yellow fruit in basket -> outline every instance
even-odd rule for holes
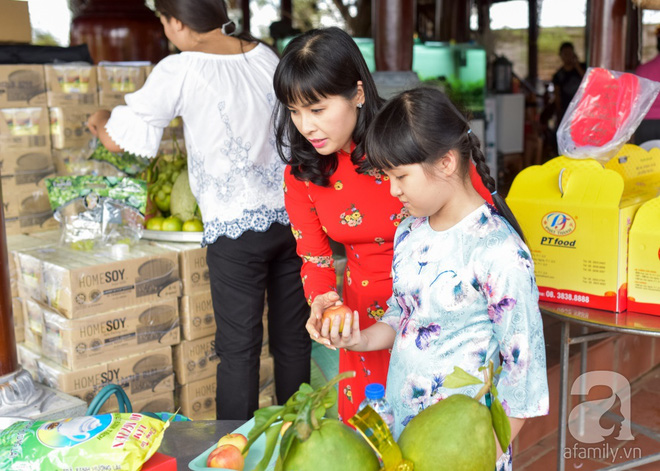
[[[203,224],[201,220],[194,218],[193,218],[184,222],[182,226],[182,231],[187,232],[202,232],[204,228],[203,229]]]
[[[168,231],[177,232],[182,230],[182,221],[178,217],[174,216],[170,216],[166,218],[162,221],[161,231]]]
[[[154,230],[158,231],[162,230],[162,225],[165,219],[161,216],[157,216],[149,219],[146,223],[146,229],[150,230]]]

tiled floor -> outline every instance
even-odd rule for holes
[[[633,440],[617,440],[618,433],[614,430],[603,442],[590,444],[576,440],[568,430],[565,451],[565,471],[583,471],[598,470],[636,458],[660,452],[660,365],[656,367],[632,383],[630,402]],[[514,456],[514,471],[551,471],[557,469],[557,431],[542,437],[531,446]],[[558,325],[545,325],[546,340],[555,345],[555,337],[559,332]],[[605,430],[613,426],[620,427],[620,421],[612,421],[612,414],[607,414],[600,419],[599,424]],[[558,363],[558,352],[548,348],[548,368]],[[633,469],[647,471],[660,471],[660,461]],[[607,356],[609,345],[601,345],[599,356]],[[609,410],[619,412],[618,403]],[[557,410],[551,407],[551,414],[557,414]],[[609,357],[608,362],[617,361]],[[524,427],[520,435],[525,433]],[[647,435],[656,436],[652,438]]]

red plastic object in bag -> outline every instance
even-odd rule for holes
[[[617,130],[624,126],[631,113],[635,101],[638,97],[639,87],[638,77],[632,74],[624,73],[617,78],[610,71],[600,68],[593,68],[585,78],[586,82],[582,96],[572,116],[570,130],[572,140],[577,147],[589,146],[600,147],[610,142],[616,134]]]
[[[177,462],[176,458],[160,453],[156,452],[148,461],[144,463],[143,468],[142,466],[141,471],[177,471]]]

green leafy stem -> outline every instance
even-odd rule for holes
[[[281,470],[288,452],[295,438],[301,441],[307,440],[313,431],[319,429],[326,410],[333,406],[337,400],[337,389],[333,386],[342,380],[356,375],[355,371],[347,371],[336,376],[323,386],[315,390],[308,383],[303,383],[295,394],[283,405],[271,406],[257,410],[254,415],[255,424],[248,434],[248,442],[243,452],[244,457],[261,434],[266,433],[266,444],[263,458],[254,469],[254,471],[265,471],[270,461],[277,444],[280,433],[283,427],[287,427],[281,438],[279,455],[276,465],[276,471]]]

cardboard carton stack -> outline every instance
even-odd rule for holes
[[[180,304],[181,343],[173,349],[174,365],[177,387],[177,405],[185,416],[195,419],[213,419],[216,415],[215,392],[216,388],[216,373],[219,360],[215,352],[215,340],[216,326],[211,296],[209,272],[206,260],[206,249],[195,243],[153,242],[153,244],[178,254],[180,273],[183,286]],[[274,398],[274,365],[268,349],[267,311],[263,313],[264,335],[260,364],[260,407],[272,405]]]
[[[25,312],[25,346],[20,348],[23,366],[36,364],[38,379],[48,386],[89,401],[108,383],[121,384],[137,411],[153,406],[155,411],[174,411],[174,373],[171,348],[180,342],[178,302],[181,292],[178,261],[178,254],[142,241],[132,247],[127,254],[114,254],[110,251],[82,252],[59,246],[49,246],[41,239],[42,247],[14,251],[19,288]],[[104,410],[112,410],[113,402],[107,402]]]
[[[55,173],[51,150],[44,70],[42,65],[0,65],[0,168],[5,222],[7,234],[25,233],[55,228],[43,179]]]

